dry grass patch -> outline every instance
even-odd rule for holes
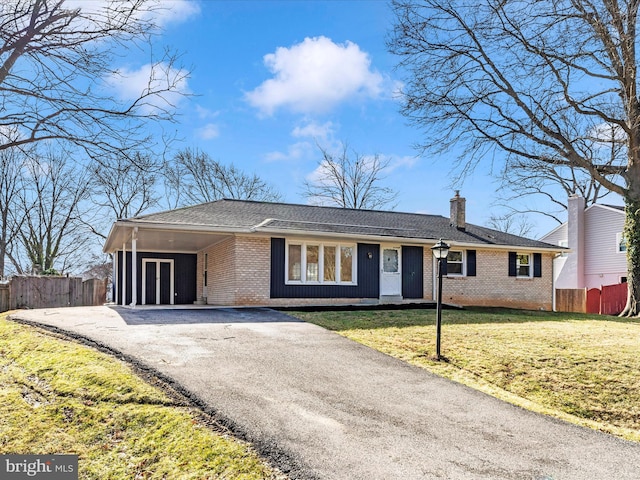
[[[490,309],[471,309],[463,311],[447,310],[443,311],[442,352],[448,362],[435,362],[435,312],[431,310],[414,310],[354,312],[298,312],[298,317],[336,331],[349,338],[428,370],[529,409],[611,433],[630,440],[640,441],[640,325],[639,321],[584,315]]]
[[[129,366],[95,350],[57,338],[36,329],[7,321],[5,315],[0,315],[0,453],[35,454],[67,453],[79,455],[79,478],[84,479],[274,479],[277,475],[246,445],[225,434],[218,434],[200,423],[195,410],[176,403],[161,390],[148,384],[132,372]]]

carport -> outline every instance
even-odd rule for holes
[[[187,231],[183,228],[169,225],[140,221],[120,220],[114,224],[104,247],[103,252],[113,254],[114,289],[113,296],[115,304],[124,305],[180,305],[193,304],[201,294],[197,289],[197,253],[211,245],[225,239],[228,235],[212,232],[210,228],[205,229],[191,228]]]

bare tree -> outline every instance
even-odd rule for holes
[[[185,149],[177,154],[171,163],[167,164],[165,174],[167,187],[174,206],[185,206],[208,202],[224,198],[266,201],[279,201],[281,196],[276,189],[268,184],[255,174],[248,174],[231,165],[225,165],[211,158],[207,153],[192,149]]]
[[[536,214],[551,218],[560,224],[566,213],[568,196],[577,195],[585,198],[587,207],[611,195],[612,191],[607,189],[587,172],[577,167],[559,163],[514,157],[503,166],[499,195],[497,203],[508,211],[508,215]],[[609,151],[609,167],[620,163],[620,156],[624,150],[624,144],[617,137],[615,128],[609,126],[594,133],[593,142]],[[546,206],[544,210],[536,206],[536,200],[542,198]],[[602,154],[602,162],[606,165],[606,157]]]
[[[400,56],[400,65],[407,73],[404,91],[403,113],[425,132],[424,150],[441,152],[455,145],[462,153],[456,164],[460,173],[470,172],[482,160],[502,161],[508,174],[524,165],[544,164],[582,173],[604,189],[622,195],[626,204],[625,234],[628,244],[629,299],[624,314],[637,316],[640,312],[640,102],[637,92],[637,44],[638,0],[611,2],[603,0],[545,0],[534,2],[505,2],[501,0],[481,0],[467,4],[446,0],[394,0],[395,27],[388,41],[391,51]],[[602,132],[616,132],[608,138]]]
[[[315,173],[314,177],[304,182],[304,194],[313,203],[320,205],[328,205],[337,206],[342,208],[365,209],[395,208],[396,192],[390,188],[380,185],[384,178],[384,172],[389,166],[390,160],[382,158],[378,155],[370,156],[361,155],[354,151],[350,155],[348,143],[342,142],[340,153],[334,154],[319,145],[322,158]]]
[[[528,221],[526,216],[517,213],[509,212],[502,215],[491,215],[486,225],[495,230],[524,237],[527,237],[532,232],[534,225]]]
[[[84,221],[90,230],[104,241],[108,227],[116,220],[138,216],[158,204],[160,197],[158,189],[160,176],[162,172],[162,165],[150,155],[146,155],[136,152],[129,159],[119,155],[106,164],[94,163],[89,167],[92,189],[92,201],[95,207],[91,218]]]
[[[81,204],[89,195],[89,177],[84,170],[68,161],[63,156],[51,153],[45,155],[32,157],[25,165],[25,184],[19,195],[19,213],[24,219],[19,235],[21,249],[28,262],[22,269],[34,273],[63,273],[73,267],[83,253],[83,249],[88,242],[88,236],[81,218],[82,214],[80,210]]]
[[[24,217],[20,215],[17,202],[19,193],[24,188],[22,170],[25,160],[25,154],[18,148],[0,150],[0,279],[4,278],[6,271],[6,260],[11,260],[15,269],[19,268],[19,264],[12,253],[14,240],[20,228]]]
[[[148,67],[148,83],[133,100],[124,100],[114,93],[113,83],[125,81],[122,70],[114,70],[115,47],[142,47],[158,29],[154,22],[153,12],[162,6],[160,2],[148,0],[85,2],[78,7],[67,6],[64,0],[7,0],[0,3],[0,125],[18,130],[21,136],[0,143],[0,150],[46,142],[50,145],[53,140],[74,145],[95,160],[103,162],[114,155],[126,156],[129,151],[148,147],[151,141],[148,126],[149,121],[173,120],[173,102],[186,80],[187,72],[176,65],[177,56],[168,51]]]

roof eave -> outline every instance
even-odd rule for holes
[[[120,248],[122,245],[115,242],[119,232],[129,230],[133,231],[135,227],[151,230],[177,231],[192,232],[223,233],[249,233],[253,230],[243,227],[224,227],[201,224],[176,224],[160,222],[153,222],[134,220],[119,220],[114,223],[106,240],[103,249],[103,253],[112,253]],[[131,234],[125,234],[123,236],[129,239]]]
[[[412,243],[425,245],[434,244],[440,239],[446,242],[452,247],[465,248],[483,248],[499,250],[515,250],[526,252],[530,251],[533,252],[546,251],[552,253],[558,253],[567,252],[568,248],[550,245],[547,247],[512,245],[507,244],[503,245],[484,243],[462,242],[446,238],[445,236],[434,238],[427,238],[405,237],[358,234],[335,233],[331,232],[287,229],[263,228],[252,228],[252,232],[268,234],[275,234],[283,236],[292,235],[305,237],[340,237],[358,240],[364,240],[377,241],[383,243]]]

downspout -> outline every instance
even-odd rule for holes
[[[556,306],[555,285],[555,261],[557,257],[557,255],[555,255],[552,259],[551,265],[552,267],[551,274],[552,272],[552,285],[551,283],[552,289],[552,311],[556,313]]]

